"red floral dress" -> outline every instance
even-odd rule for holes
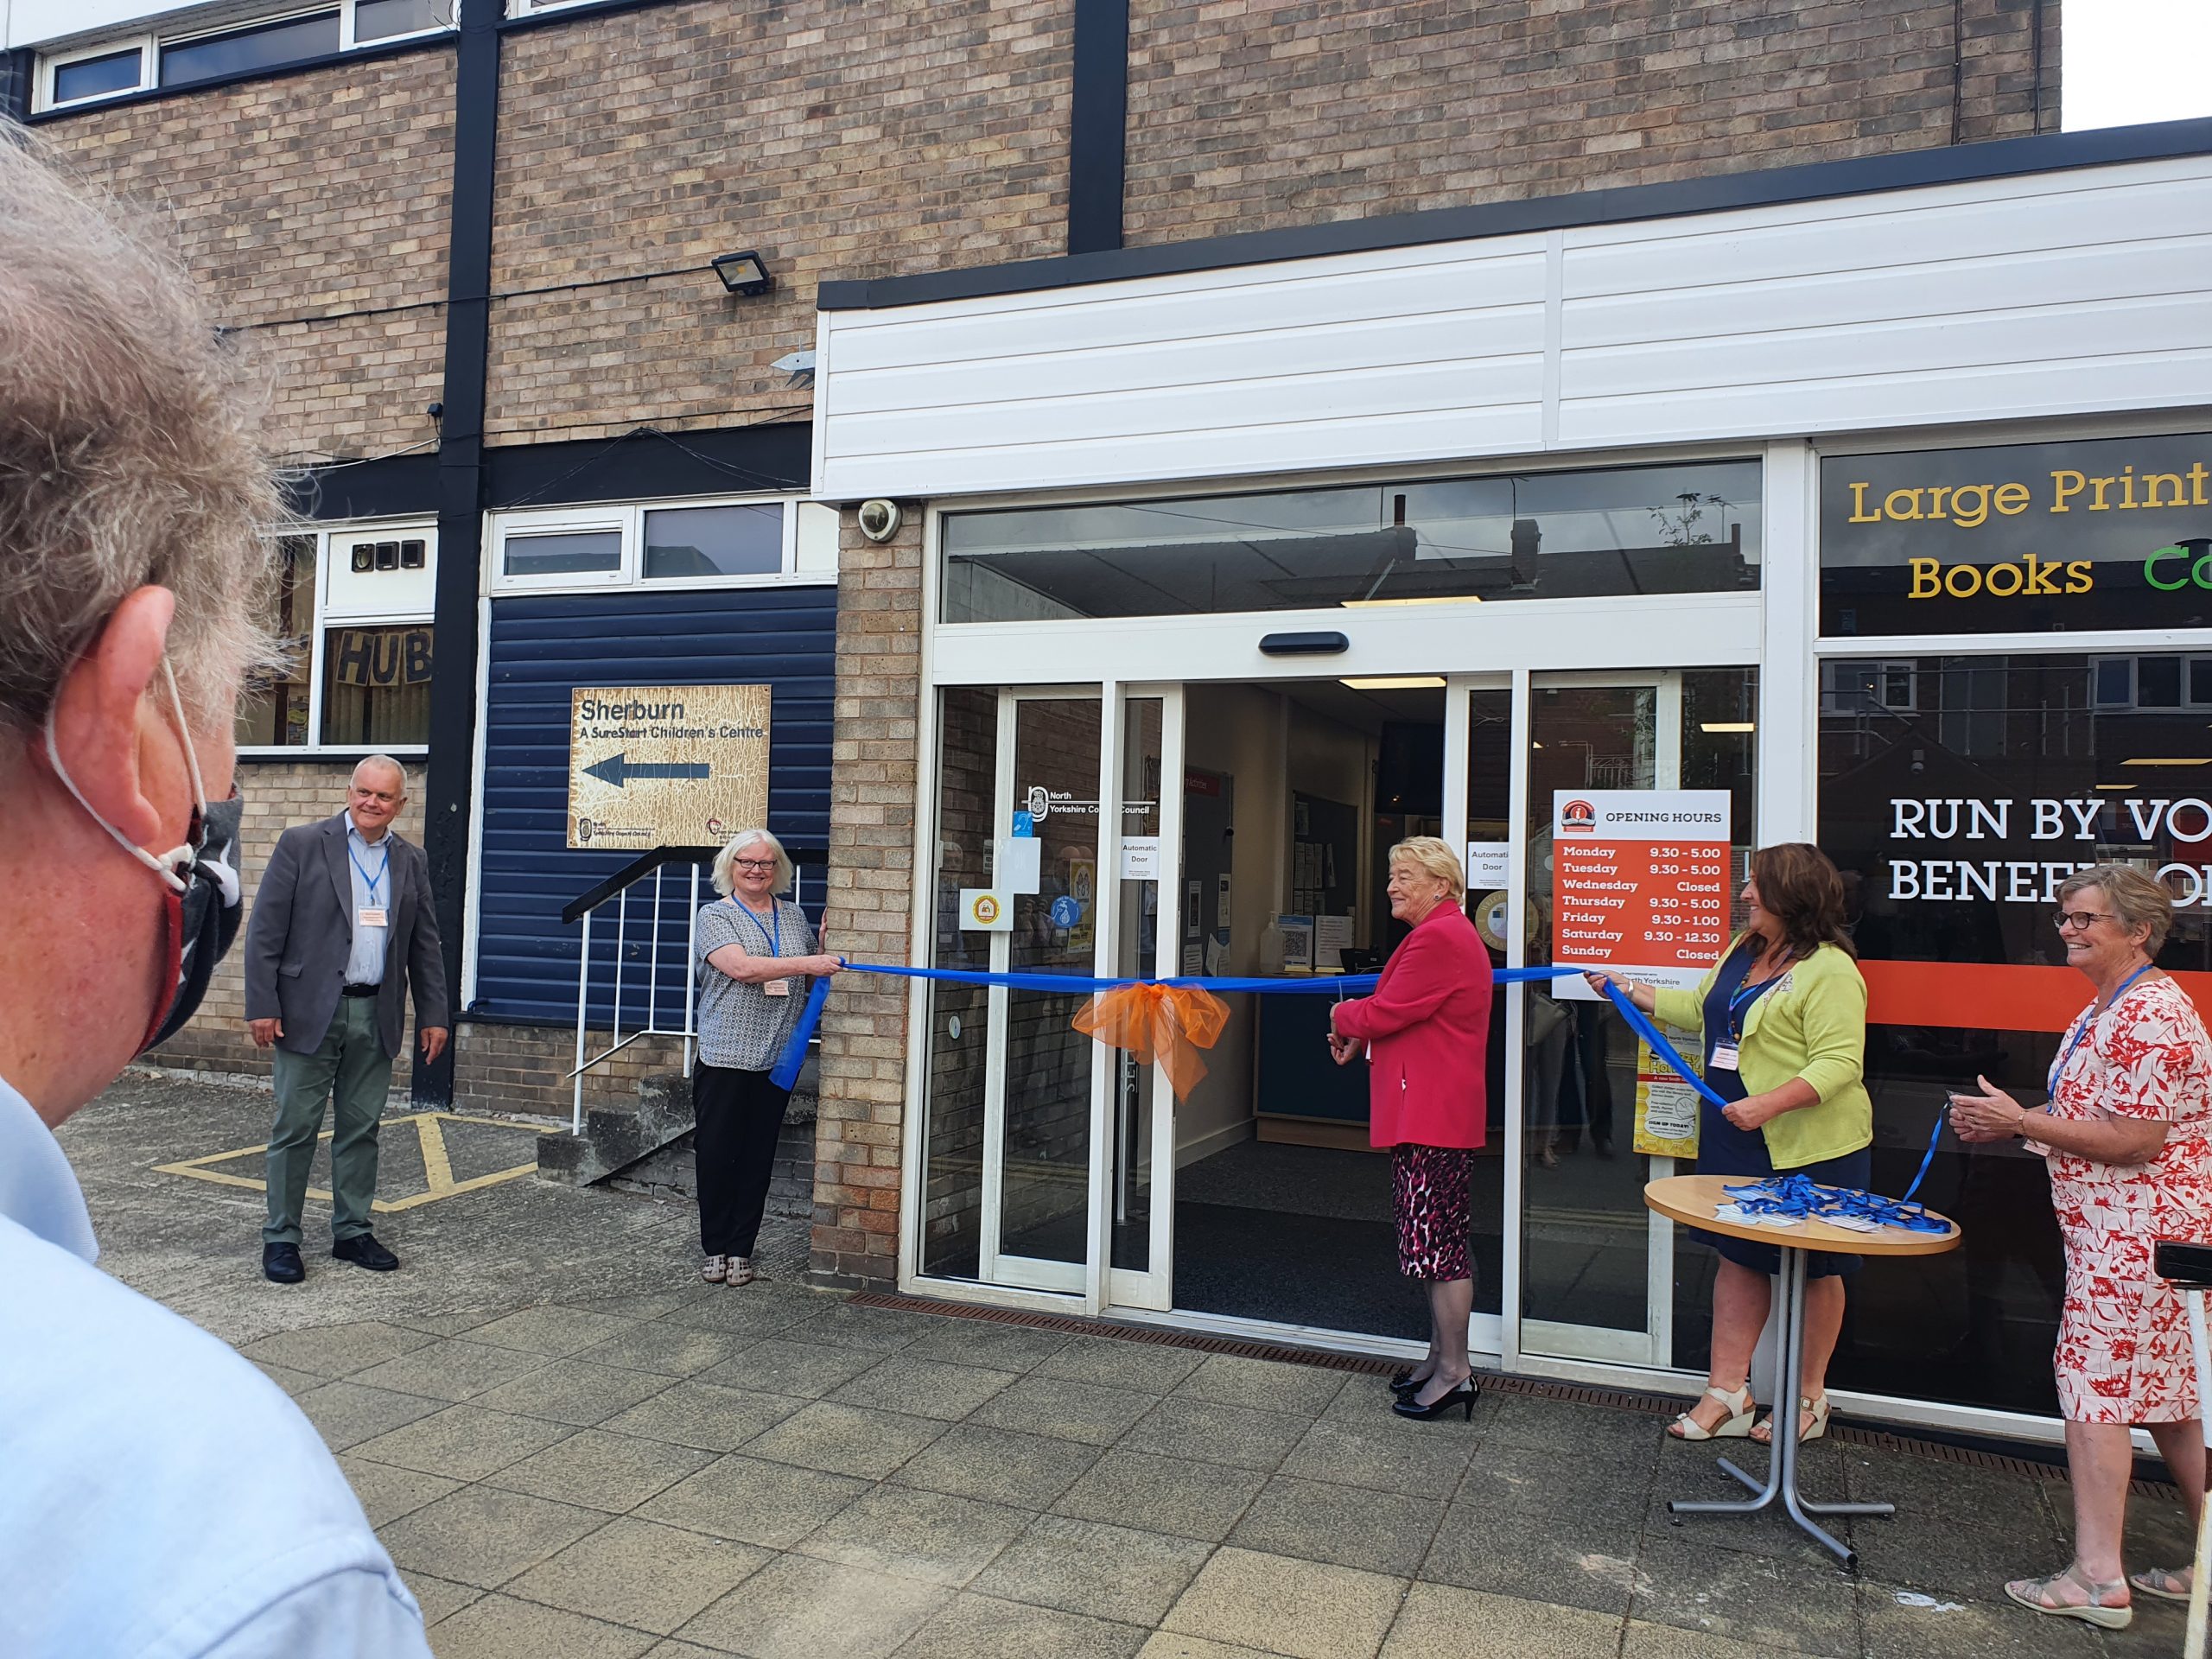
[[[2162,1151],[2148,1165],[2112,1165],[2053,1151],[2047,1154],[2055,1208],[2065,1246],[2066,1297],[2056,1350],[2056,1384],[2063,1417],[2073,1421],[2132,1425],[2188,1421],[2198,1416],[2198,1405],[2183,1295],[2155,1274],[2152,1246],[2161,1238],[2212,1243],[2212,1039],[2188,995],[2170,978],[2132,987],[2082,1037],[2088,1008],[2067,1031],[2050,1109],[2059,1120],[2088,1121],[2101,1111],[2172,1124]]]

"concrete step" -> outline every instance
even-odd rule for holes
[[[688,1138],[694,1126],[690,1081],[677,1071],[641,1079],[634,1103],[611,1103],[587,1109],[582,1133],[539,1136],[537,1178],[577,1186],[601,1184]],[[811,1125],[817,1103],[815,1060],[811,1054],[794,1089],[787,1121],[801,1121]]]

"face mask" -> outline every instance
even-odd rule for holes
[[[59,755],[53,709],[48,712],[45,734],[48,758],[56,775],[87,814],[162,881],[166,990],[153,1009],[137,1052],[142,1053],[173,1035],[188,1021],[205,995],[215,968],[233,945],[241,919],[241,887],[235,867],[242,804],[235,790],[231,799],[209,806],[173,671],[165,661],[163,670],[192,783],[194,804],[186,843],[160,856],[139,847],[94,810],[70,777]]]

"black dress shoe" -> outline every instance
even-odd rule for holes
[[[375,1239],[372,1234],[365,1233],[349,1238],[334,1241],[332,1256],[374,1272],[391,1272],[400,1267],[399,1258]]]
[[[290,1243],[267,1243],[264,1248],[263,1269],[265,1277],[271,1281],[283,1284],[300,1283],[305,1277],[304,1266],[297,1246]]]
[[[1471,1379],[1427,1405],[1419,1403],[1418,1390],[1402,1395],[1390,1408],[1397,1415],[1416,1420],[1435,1420],[1446,1415],[1455,1407],[1463,1407],[1465,1419],[1470,1420],[1478,1393],[1476,1384]]]

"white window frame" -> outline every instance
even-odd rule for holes
[[[301,745],[273,744],[238,745],[237,753],[242,758],[293,759],[355,755],[364,752],[362,744],[324,741],[327,636],[334,627],[374,627],[433,625],[434,614],[419,607],[390,612],[351,610],[334,617],[329,611],[329,582],[336,546],[341,537],[347,544],[372,535],[384,540],[420,537],[436,545],[436,522],[434,517],[286,526],[271,532],[273,538],[308,537],[316,542],[315,604],[306,664],[310,741]],[[394,758],[426,757],[429,745],[425,743],[385,745]]]
[[[517,510],[492,514],[483,591],[491,597],[524,593],[596,592],[615,589],[651,592],[831,585],[836,582],[836,570],[801,570],[797,567],[800,510],[809,498],[788,493],[753,493],[728,496],[667,498],[596,506]],[[645,517],[652,512],[770,505],[781,509],[780,565],[777,571],[732,575],[647,578],[643,573]],[[505,545],[512,537],[573,531],[618,530],[623,549],[618,569],[605,572],[515,576],[505,574]]]
[[[2092,712],[2101,715],[2141,712],[2160,715],[2176,715],[2202,711],[2212,707],[2212,701],[2194,699],[2189,695],[2195,666],[2212,660],[2203,652],[2157,651],[2102,653],[2091,656]],[[2177,657],[2180,662],[2180,698],[2174,705],[2145,705],[2140,701],[2140,659],[2145,657]],[[2128,693],[2125,701],[2110,702],[2095,699],[2095,678],[2106,664],[2123,661],[2127,665]]]
[[[1818,712],[1824,716],[1866,712],[1857,703],[1847,708],[1840,700],[1842,690],[1835,682],[1841,670],[1862,664],[1869,665],[1879,678],[1868,700],[1874,708],[1894,713],[1917,713],[1917,660],[1897,656],[1869,657],[1833,656],[1822,658]],[[1907,677],[1907,696],[1904,702],[1891,702],[1886,695],[1888,677],[1901,670]]]
[[[323,3],[274,8],[266,13],[226,19],[219,24],[144,31],[41,54],[34,86],[34,112],[85,107],[160,89],[160,53],[164,47],[241,32],[336,10],[339,20],[339,51],[379,48],[399,42],[427,39],[454,33],[458,21],[360,42],[355,34],[356,0],[323,0]],[[139,77],[133,86],[67,100],[55,98],[56,70],[73,63],[135,48],[140,56]],[[459,0],[450,0],[457,16]]]
[[[588,4],[601,3],[604,0],[507,0],[506,16],[512,19],[549,12],[568,10]]]

